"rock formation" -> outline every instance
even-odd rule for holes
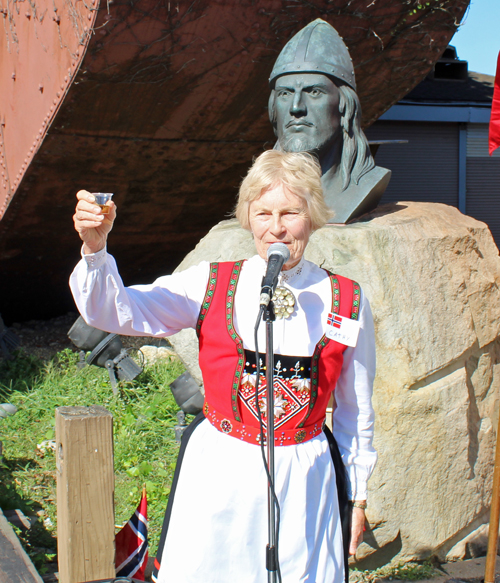
[[[486,225],[442,204],[401,202],[395,205],[387,205],[349,225],[329,225],[313,234],[306,252],[306,258],[332,271],[358,280],[370,301],[376,325],[377,369],[374,391],[376,418],[376,446],[379,453],[379,461],[369,485],[368,528],[356,558],[359,568],[371,568],[385,564],[395,557],[399,560],[420,559],[434,553],[444,558],[451,548],[488,520],[500,389],[500,261],[498,250]],[[235,221],[225,221],[214,227],[177,269],[183,269],[202,260],[231,260],[252,256],[254,251],[250,233],[242,230]],[[195,341],[186,332],[173,338],[174,346],[193,371]]]

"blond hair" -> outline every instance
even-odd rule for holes
[[[257,157],[241,184],[237,203],[234,214],[244,229],[251,230],[249,220],[249,209],[251,202],[259,198],[263,193],[277,185],[281,184],[305,202],[308,210],[312,230],[316,230],[322,227],[333,214],[324,201],[321,179],[321,169],[316,158],[307,153],[288,153],[277,150],[268,150]]]

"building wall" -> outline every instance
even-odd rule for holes
[[[431,202],[439,202],[459,207],[459,141],[460,125],[456,123],[413,122],[399,121],[378,121],[369,128],[366,133],[369,141],[386,140],[409,140],[406,144],[381,144],[376,155],[376,164],[392,170],[392,178],[387,190],[382,197],[381,204],[407,200]],[[500,246],[500,149],[490,158],[488,154],[488,124],[464,124],[467,131],[467,140],[465,204],[466,213],[471,216],[487,223],[490,228],[498,246]]]
[[[487,223],[494,236],[498,246],[500,247],[500,149],[496,150],[490,158],[488,151],[488,126],[484,124],[468,124],[467,131],[467,176],[466,183],[467,187],[466,206],[467,214]]]
[[[388,144],[380,145],[376,155],[376,164],[392,170],[391,180],[380,204],[408,200],[424,202],[439,202],[458,207],[458,124],[385,121],[378,121],[366,132],[369,140],[408,140],[408,143]]]

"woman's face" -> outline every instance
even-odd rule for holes
[[[280,183],[264,192],[260,197],[250,203],[249,208],[249,222],[258,254],[264,259],[267,259],[267,252],[270,245],[278,242],[286,244],[290,252],[290,258],[283,268],[285,270],[292,268],[300,261],[308,242],[311,231],[311,224],[306,203],[299,197],[291,192]]]

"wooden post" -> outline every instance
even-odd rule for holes
[[[495,572],[497,552],[499,524],[500,518],[500,415],[499,417],[496,445],[494,470],[492,492],[492,496],[490,512],[489,531],[485,569],[485,574],[484,583],[494,583],[495,579]]]
[[[56,409],[57,517],[59,579],[61,583],[77,583],[115,577],[114,556],[114,474],[112,420],[112,414],[101,406],[85,407],[61,407]]]

